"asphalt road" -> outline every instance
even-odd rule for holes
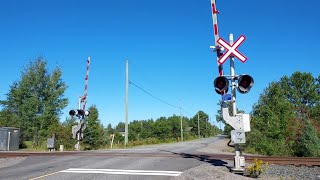
[[[194,167],[196,167],[206,162],[198,158],[188,157],[183,156],[183,154],[200,153],[195,151],[212,143],[225,137],[221,136],[216,137],[192,141],[169,144],[147,146],[143,146],[135,148],[91,151],[86,152],[81,155],[49,156],[31,156],[19,163],[8,167],[0,168],[0,180],[13,179],[19,180],[22,179],[27,179],[32,180],[41,179],[54,180],[52,179],[64,180],[75,179],[80,180],[95,179],[99,180],[106,179],[111,180],[115,179],[136,180],[148,179],[157,180],[166,180],[179,175],[184,171]],[[137,155],[123,156],[112,156],[111,153],[134,153]],[[164,155],[160,157],[139,155],[141,153],[151,153]],[[165,157],[165,155],[172,155],[172,154],[179,155],[176,157]]]

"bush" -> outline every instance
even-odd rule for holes
[[[267,168],[268,164],[268,162],[264,163],[263,162],[262,160],[254,159],[253,165],[252,166],[248,166],[246,169],[246,173],[245,173],[246,175],[251,177],[254,178],[258,178],[258,176],[264,172]]]

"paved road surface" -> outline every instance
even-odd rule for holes
[[[205,148],[210,144],[211,147],[215,142],[224,138],[222,135],[217,137],[211,138],[179,143],[159,145],[145,146],[129,149],[124,149],[102,150],[86,152],[82,155],[50,156],[31,156],[19,163],[8,167],[0,168],[0,180],[11,179],[33,179],[31,180],[40,179],[52,180],[57,179],[61,180],[68,179],[86,180],[89,179],[100,179],[117,180],[121,179],[130,180],[143,180],[141,179],[164,180],[169,179],[173,177],[178,176],[184,171],[205,163],[205,159],[201,160],[197,158],[173,157],[144,157],[140,155],[134,156],[105,156],[105,154],[116,153],[153,153],[165,155],[178,154],[185,154],[200,153],[196,151]],[[85,153],[89,153],[86,157]]]

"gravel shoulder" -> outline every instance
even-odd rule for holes
[[[197,150],[197,152],[207,153],[224,154],[234,154],[233,151],[234,148],[228,146],[227,144],[229,141],[229,139],[225,138],[220,140],[219,140],[209,144],[205,147]]]
[[[241,175],[230,173],[229,168],[227,167],[232,167],[234,162],[226,160],[222,160],[222,162],[216,164],[220,164],[223,163],[223,165],[214,165],[210,163],[205,163],[199,166],[189,169],[185,171],[179,176],[170,179],[173,180],[209,180],[213,179],[230,180],[242,180],[253,179]],[[232,152],[233,148],[228,146],[229,139],[225,138],[220,140],[219,140],[209,144],[207,146],[197,150],[197,152],[202,153],[206,153],[227,154],[235,154]]]
[[[6,158],[0,158],[0,168],[2,168],[12,166],[21,162],[25,160],[28,157],[10,157]]]
[[[230,172],[229,167],[233,167],[233,161],[223,160],[224,164],[222,165],[215,165],[210,163],[206,163],[196,167],[190,169],[185,171],[179,176],[173,178],[170,180],[208,180],[212,179],[231,180],[240,180],[253,179],[253,178],[242,176],[244,175],[235,174]],[[268,165],[267,169],[256,179],[265,180],[277,180],[282,179],[287,180],[320,180],[320,167],[303,167],[288,166],[272,165]],[[205,147],[197,150],[197,152],[209,153],[226,154],[233,154],[233,148],[228,146],[229,139],[226,138],[209,144]],[[247,167],[253,164],[247,163],[246,162],[246,167]],[[245,155],[247,153],[242,153]]]

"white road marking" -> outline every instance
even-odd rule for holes
[[[74,168],[70,168],[59,172],[68,173],[92,173],[105,174],[109,174],[134,175],[142,175],[159,176],[178,176],[183,172],[175,171],[163,171],[145,170],[130,170],[112,169],[88,169]]]

